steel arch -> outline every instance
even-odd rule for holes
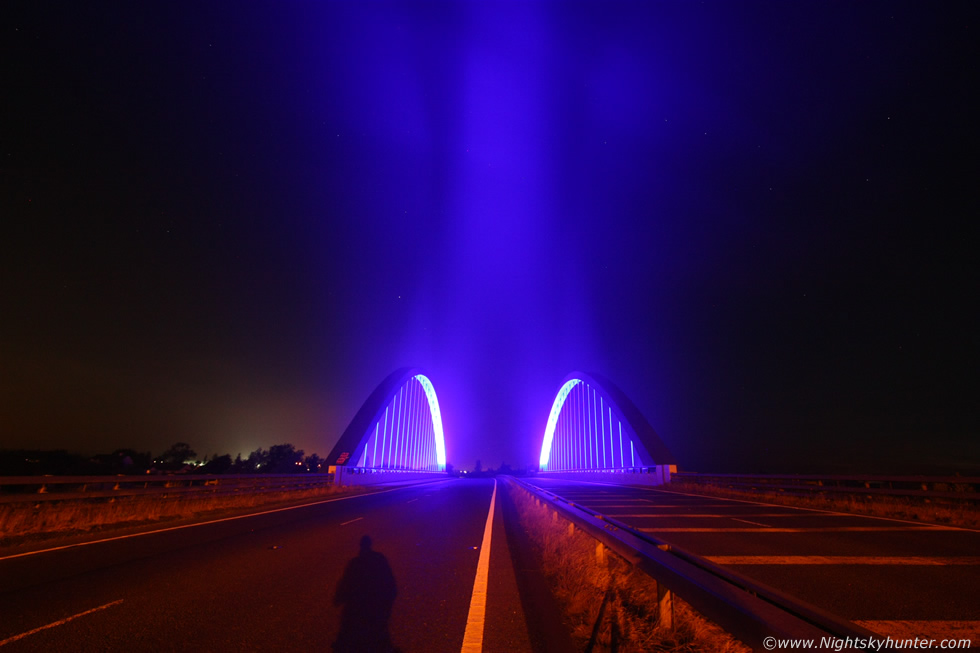
[[[624,420],[635,434],[636,456],[640,461],[638,466],[661,465],[670,465],[677,464],[675,458],[653,428],[632,401],[612,382],[599,374],[574,371],[564,378],[553,402],[544,433],[539,460],[539,469],[545,470],[550,468],[556,427],[567,399],[576,386],[583,383],[600,390],[603,397],[608,397],[610,401],[608,410]],[[604,464],[601,468],[611,468]],[[604,413],[601,420],[605,420]]]
[[[436,460],[439,470],[444,470],[446,465],[445,441],[441,416],[438,400],[433,384],[421,369],[406,367],[394,371],[379,384],[363,404],[326,459],[327,466],[347,465],[352,466],[361,460],[367,443],[374,433],[372,429],[381,418],[399,391],[414,378],[424,390],[432,424]]]

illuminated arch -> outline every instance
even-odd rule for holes
[[[674,457],[646,419],[627,396],[609,380],[596,374],[574,372],[566,376],[553,402],[544,433],[539,460],[539,469],[549,471],[570,470],[620,469],[677,463]]]
[[[429,378],[416,368],[402,368],[389,375],[370,395],[353,419],[326,459],[328,465],[367,467],[378,469],[401,469],[421,471],[444,471],[447,463],[442,419],[436,392]]]

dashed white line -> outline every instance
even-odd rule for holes
[[[115,601],[105,604],[46,625],[8,638],[0,641],[0,647],[48,629],[62,625],[80,617],[94,613],[122,603],[124,599],[120,599]]]
[[[733,517],[729,517],[734,521],[736,521],[748,524],[762,527],[767,528],[771,528],[771,526],[764,524],[747,520],[745,520]]]
[[[95,540],[59,546],[0,557],[0,561],[29,556],[72,548],[143,536],[230,521],[268,514],[310,507],[327,503],[376,495],[403,489],[407,486],[402,486],[364,494],[356,494],[297,505],[212,520],[187,524]]]
[[[343,526],[359,521],[365,518],[359,517],[342,523],[339,525]]]

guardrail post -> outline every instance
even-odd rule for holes
[[[673,601],[673,592],[668,589],[660,582],[655,581],[657,588],[657,593],[659,613],[658,618],[658,624],[663,627],[673,630],[674,626]],[[665,552],[670,552],[670,544],[661,544],[656,547]]]
[[[657,582],[657,588],[659,612],[658,624],[663,627],[673,630],[674,626],[673,603],[673,592],[669,590],[661,583]]]
[[[595,551],[597,563],[601,565],[605,565],[606,561],[605,549],[604,545],[600,542],[598,542]]]

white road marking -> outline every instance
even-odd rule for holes
[[[667,490],[651,488],[651,491],[671,495],[701,498],[754,505],[818,513],[849,517],[858,516],[876,520],[910,524],[924,526],[928,526],[928,523],[901,519],[868,515],[863,515],[856,513],[847,513],[829,510],[796,506],[784,505],[738,499],[732,499]],[[980,532],[980,529],[957,527],[936,526],[944,530],[954,530],[976,532]]]
[[[494,489],[492,495],[481,548],[478,563],[477,571],[470,604],[461,653],[478,653],[482,651],[483,637],[485,622],[488,577],[492,531],[497,484],[494,478]]]
[[[359,517],[342,523],[339,525],[343,526],[359,521],[363,519],[363,517]]]
[[[420,497],[416,497],[416,498],[410,500],[406,502],[406,504],[414,502],[420,499],[418,498]]]
[[[722,565],[899,565],[922,566],[939,566],[962,565],[975,566],[980,565],[980,557],[970,556],[953,557],[881,556],[706,556],[707,560]]]
[[[709,508],[732,508],[733,506],[726,504],[698,504],[690,503],[688,504],[652,504],[647,507],[654,508],[696,508],[700,509]],[[787,507],[787,510],[794,510],[793,508]]]
[[[971,639],[975,642],[980,640],[980,621],[913,620],[908,621],[862,620],[856,620],[852,623],[883,636],[890,636],[896,640],[931,638],[938,642],[950,639]]]
[[[772,528],[772,526],[756,522],[741,519],[733,517],[730,517],[731,520],[740,522],[756,526],[767,528]]]
[[[632,504],[626,505],[619,504],[609,505],[603,504],[599,502],[585,501],[580,502],[576,501],[572,501],[575,505],[584,506],[596,511],[601,512],[613,509],[636,509],[645,507],[646,506]]]
[[[929,532],[962,530],[957,528],[938,526],[925,526],[921,527],[824,527],[802,528],[676,528],[672,527],[664,528],[639,528],[640,531],[653,533],[672,532],[701,532],[724,533],[806,533],[829,532],[891,532],[898,531],[907,532],[916,531]]]
[[[616,518],[626,517],[633,518],[640,518],[644,517],[655,518],[727,518],[736,519],[736,516],[723,514],[713,514],[705,513],[701,514],[679,513],[616,513],[614,514],[610,513],[605,516]],[[799,518],[799,515],[788,515],[784,513],[749,513],[747,514],[740,514],[737,516],[768,517],[794,517]]]
[[[401,486],[379,491],[362,494],[357,494],[314,502],[234,516],[230,517],[153,530],[101,539],[48,548],[0,557],[0,561],[29,556],[72,548],[143,536],[230,521],[268,514],[304,508],[338,501],[364,497],[405,489],[412,486]]]
[[[65,624],[80,617],[97,612],[122,603],[124,599],[120,599],[101,606],[85,611],[35,629],[16,635],[0,641],[0,646],[6,645],[42,631]]]

